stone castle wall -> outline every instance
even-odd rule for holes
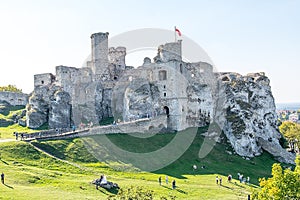
[[[125,47],[121,47],[113,48],[115,47],[110,47],[109,50],[108,54],[109,62],[109,63],[113,63],[113,64],[117,65],[118,68],[124,70],[125,70],[126,65],[125,60],[126,53],[126,49]]]
[[[256,73],[243,76],[236,73],[215,73],[211,64],[203,62],[189,63],[182,61],[181,41],[173,42],[159,46],[157,56],[152,61],[148,58],[144,58],[144,64],[136,69],[129,68],[125,63],[126,47],[108,48],[108,33],[96,33],[91,35],[92,52],[91,60],[87,62],[87,68],[78,68],[62,66],[56,66],[56,76],[49,73],[35,76],[35,91],[30,97],[28,115],[29,123],[34,124],[38,127],[48,120],[52,128],[73,125],[77,126],[81,123],[90,123],[97,124],[104,118],[113,116],[117,122],[126,122],[149,117],[153,119],[163,116],[168,116],[164,123],[168,129],[180,131],[190,127],[200,127],[208,125],[215,119],[225,120],[224,132],[236,152],[240,155],[251,157],[261,154],[262,148],[288,162],[293,162],[292,157],[286,154],[279,144],[280,135],[276,127],[275,106],[268,79],[264,73]],[[220,97],[220,92],[224,100],[218,112],[225,111],[225,116],[216,116],[216,103]],[[133,127],[123,124],[123,130],[130,133]],[[140,127],[142,132],[151,127],[145,124]],[[272,143],[265,143],[271,139]],[[104,132],[113,131],[109,129]]]
[[[34,75],[34,88],[38,87],[39,86],[46,86],[52,84],[55,80],[55,76],[53,74],[49,73],[44,73],[42,74],[38,74]]]
[[[26,106],[28,102],[28,98],[29,96],[28,94],[13,92],[4,91],[0,92],[0,101],[5,101],[14,106],[19,105]]]
[[[162,61],[163,62],[167,62],[171,60],[176,60],[180,61],[182,60],[182,56],[181,47],[182,47],[181,40],[178,40],[180,41],[169,43],[167,43],[163,45],[160,45],[158,49],[158,53]]]

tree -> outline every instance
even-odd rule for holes
[[[284,121],[279,127],[280,132],[282,133],[284,137],[288,140],[290,148],[291,148],[292,152],[296,151],[295,150],[295,145],[299,152],[300,144],[300,124],[295,123],[290,121]]]
[[[263,178],[259,180],[261,189],[259,192],[255,191],[252,193],[253,197],[252,199],[267,200],[271,199],[274,200],[293,200],[300,199],[300,156],[297,156],[295,161],[296,165],[296,167],[294,171],[293,171],[289,168],[283,170],[280,164],[277,163],[273,164],[272,169],[272,177],[267,179]]]
[[[18,89],[15,85],[9,85],[7,86],[0,86],[0,91],[4,91],[15,92],[22,93],[22,89]]]

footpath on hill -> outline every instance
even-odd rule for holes
[[[94,173],[94,171],[88,168],[84,167],[80,165],[67,160],[62,159],[55,156],[49,153],[34,145],[30,142],[27,144],[29,144],[38,151],[45,154],[50,157],[65,163],[71,165],[80,169],[80,170],[92,172]]]
[[[17,141],[15,139],[0,139],[0,143],[8,142]]]

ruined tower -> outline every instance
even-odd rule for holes
[[[109,33],[108,32],[104,33],[102,32],[98,32],[100,33],[95,33],[91,35],[91,46],[92,50],[91,57],[91,68],[94,76],[93,79],[97,81],[104,81],[109,79],[108,64],[108,37]]]

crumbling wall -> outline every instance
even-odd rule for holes
[[[181,61],[182,59],[182,44],[180,39],[179,41],[175,42],[167,43],[158,47],[158,53],[156,57],[154,59],[155,62],[167,62],[172,60],[176,60]]]
[[[55,76],[53,74],[49,73],[44,73],[42,74],[38,74],[34,75],[34,86],[35,88],[39,86],[44,86],[51,85],[55,80]]]
[[[15,106],[18,105],[26,106],[26,105],[28,102],[28,94],[15,92],[1,91],[0,94],[0,101],[5,101],[10,104]]]

